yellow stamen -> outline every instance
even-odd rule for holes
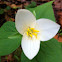
[[[38,30],[34,30],[34,32],[40,32]]]
[[[27,32],[27,37],[29,35],[27,31],[26,34]]]
[[[37,36],[36,32],[35,34],[34,32],[33,35]]]
[[[34,35],[37,39],[37,35],[39,31],[34,29],[35,28],[29,28],[31,27],[28,28],[26,33],[28,34],[26,35],[32,38],[33,36]]]
[[[29,31],[31,29],[28,28],[27,30]]]
[[[32,39],[32,34],[30,34],[29,35]]]

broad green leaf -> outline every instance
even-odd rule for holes
[[[11,21],[7,21],[9,22],[4,23],[2,27],[1,26],[0,30],[2,30],[6,32],[15,32],[13,33],[17,32],[18,33],[15,27],[15,23]]]
[[[0,56],[7,55],[11,53],[17,49],[20,45],[21,44],[21,40],[22,36],[18,33],[15,27],[15,23],[13,22],[9,22],[11,21],[4,23],[2,27],[0,29]]]
[[[1,62],[1,56],[0,58],[0,62]]]
[[[62,57],[61,50],[61,46],[59,42],[55,39],[54,38],[50,40],[45,42],[41,42],[40,49],[39,53],[38,54],[33,60],[29,60],[24,54],[23,51],[21,57],[21,62],[25,62],[23,61],[28,62],[62,62]]]
[[[38,6],[34,8],[28,8],[28,10],[30,10],[33,14],[34,10],[36,14],[36,19],[45,18],[49,19],[53,21],[55,21],[55,18],[52,6],[53,1],[46,3],[42,5]]]
[[[25,6],[26,9],[31,8],[37,7],[36,6],[36,2],[33,2],[32,0],[31,4],[30,4],[27,6]]]

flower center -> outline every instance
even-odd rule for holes
[[[26,33],[28,34],[26,35],[32,38],[33,36],[34,35],[37,39],[38,32],[40,31],[33,29],[35,28],[29,28],[31,27],[28,28]]]

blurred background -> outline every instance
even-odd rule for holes
[[[18,9],[23,9],[29,7],[33,8],[33,5],[35,7],[39,5],[41,5],[47,2],[51,1],[53,0],[0,0],[0,28],[3,24],[4,23],[7,21],[15,21],[15,15]],[[52,5],[53,7],[54,12],[56,20],[57,23],[61,25],[61,29],[62,27],[62,0],[55,0]],[[19,61],[20,62],[21,54],[21,47],[18,48],[18,49],[11,54],[10,54],[6,56],[2,56],[1,58],[1,62],[18,62]]]

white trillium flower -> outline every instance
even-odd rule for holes
[[[60,27],[61,26],[56,23],[48,19],[42,18],[44,19],[40,19],[36,21],[36,19],[34,15],[28,10],[24,9],[19,9],[17,12],[15,19],[15,25],[18,32],[23,35],[21,43],[22,48],[24,53],[29,59],[33,59],[37,54],[40,48],[40,41],[45,41],[49,40],[54,37],[57,33]]]

